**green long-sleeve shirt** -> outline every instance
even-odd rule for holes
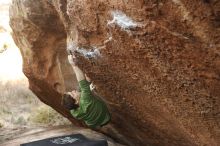
[[[110,121],[110,114],[106,105],[103,101],[92,95],[89,85],[88,81],[84,80],[83,80],[79,82],[81,93],[79,105],[80,106],[76,109],[70,110],[70,111],[73,116],[74,117],[80,120],[84,120],[84,121],[89,127],[93,128],[104,125]]]

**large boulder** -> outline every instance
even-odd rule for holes
[[[30,88],[42,101],[55,109],[69,119],[76,125],[83,126],[81,122],[74,119],[61,105],[61,97],[64,92],[78,87],[72,68],[67,62],[67,48],[78,52],[79,65],[82,69],[92,80],[96,86],[99,94],[108,105],[112,115],[111,124],[115,130],[104,130],[105,133],[121,141],[131,145],[184,146],[191,146],[202,145],[215,146],[220,145],[220,21],[220,1],[212,0],[199,0],[195,1],[179,0],[161,1],[129,0],[32,0],[13,0],[10,10],[10,24],[13,30],[13,37],[22,54],[23,60],[23,71],[29,80]]]

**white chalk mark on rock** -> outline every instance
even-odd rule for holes
[[[113,11],[111,12],[113,19],[114,20],[108,21],[108,24],[106,25],[110,25],[115,24],[122,28],[123,29],[127,30],[126,29],[134,28],[139,26],[139,24],[131,19],[130,17],[126,16],[126,14],[122,12],[117,10],[118,11]]]
[[[98,48],[94,47],[92,49],[88,50],[87,50],[83,48],[79,48],[79,46],[76,50],[76,52],[77,52],[83,55],[84,57],[89,58],[97,58],[101,56],[101,54]]]
[[[105,44],[112,41],[113,39],[112,34],[110,33],[108,33],[108,38],[104,41],[104,45]]]
[[[68,53],[69,51],[73,52],[77,49],[77,45],[76,44],[72,42],[68,42],[67,45],[67,49]]]
[[[69,42],[67,46],[67,51],[75,52],[79,53],[84,56],[84,57],[89,59],[90,58],[96,58],[101,57],[101,54],[98,48],[96,47],[92,47],[94,46],[88,47],[91,49],[86,49],[82,47],[78,47],[77,45],[72,42]]]

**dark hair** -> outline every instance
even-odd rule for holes
[[[76,100],[72,98],[72,96],[66,93],[64,93],[62,99],[62,103],[61,104],[68,110],[76,109],[80,106],[77,104],[76,105]]]

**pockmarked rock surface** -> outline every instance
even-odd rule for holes
[[[220,1],[212,0],[197,0],[193,1],[183,0],[158,1],[134,0],[36,0],[13,0],[10,10],[10,24],[13,30],[13,37],[23,56],[23,71],[29,80],[30,88],[41,100],[55,109],[69,119],[76,125],[83,126],[80,122],[72,118],[68,111],[61,107],[61,94],[77,87],[77,83],[70,65],[67,60],[67,48],[78,52],[79,65],[92,80],[96,86],[99,94],[109,106],[112,116],[111,124],[115,130],[105,130],[104,132],[122,142],[126,140],[128,145],[143,146],[149,145],[162,146],[215,146],[220,145]]]

